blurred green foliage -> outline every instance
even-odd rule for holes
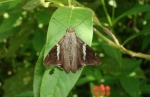
[[[24,1],[20,0],[0,0],[0,75],[0,97],[33,97],[33,78],[35,65],[37,61],[37,64],[42,64],[42,61],[38,61],[38,57],[44,46],[46,41],[46,36],[49,23],[51,17],[57,8],[63,5],[68,6],[67,0],[46,0],[46,2],[39,0]],[[75,81],[71,84],[75,84],[74,88],[70,91],[69,89],[65,91],[69,93],[68,97],[73,97],[73,95],[78,95],[78,97],[89,97],[93,96],[92,91],[92,87],[98,85],[102,83],[111,87],[111,92],[110,97],[150,97],[150,61],[130,56],[131,55],[124,54],[119,50],[114,48],[95,34],[94,33],[93,39],[92,46],[95,51],[100,54],[102,63],[99,67],[88,66],[84,67],[81,75],[77,82]],[[72,5],[83,7],[84,6],[93,10],[100,21],[104,25],[108,26],[112,31],[115,35],[121,44],[126,48],[133,51],[148,54],[150,54],[150,0],[116,0],[115,2],[116,6],[113,6],[111,2],[113,0],[78,0],[76,1],[72,0]],[[112,38],[104,32],[101,28],[96,25],[93,26],[109,39],[112,40]],[[42,80],[44,70],[43,65],[40,65],[39,73]],[[39,57],[40,60],[43,60],[43,55],[41,52],[41,57]],[[34,89],[40,89],[39,85],[38,87],[34,87]],[[54,95],[53,95],[53,97],[58,97]],[[49,5],[49,7],[46,6]]]

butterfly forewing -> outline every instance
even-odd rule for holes
[[[81,54],[80,55],[81,59],[79,59],[83,61],[80,61],[84,63],[82,64],[92,65],[96,65],[100,64],[100,59],[96,54],[92,48],[86,44],[79,38],[77,37],[78,44],[80,44],[79,48],[78,46],[78,52],[79,50]],[[81,52],[82,49],[82,54]]]
[[[57,60],[57,45],[55,45],[50,51],[46,57],[44,61],[44,65],[47,66],[54,64],[59,64],[60,62],[61,61]]]

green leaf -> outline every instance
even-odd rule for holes
[[[13,75],[10,78],[5,79],[5,82],[4,85],[2,85],[2,88],[3,88],[4,92],[6,93],[3,95],[3,97],[16,97],[17,94],[19,95],[20,93],[24,92],[25,94],[29,94],[30,96],[31,97],[31,92],[30,92],[30,95],[29,92],[28,93],[27,92],[25,93],[25,91],[32,91],[32,87],[31,87],[33,85],[33,70],[35,69],[31,67],[30,68],[20,68],[21,70],[19,71],[15,75]],[[22,96],[22,97],[29,97],[29,96]],[[32,93],[32,95],[34,94]],[[12,71],[9,71],[12,72]]]
[[[9,2],[14,0],[0,0],[0,3]]]
[[[36,11],[35,15],[37,19],[40,23],[47,24],[49,23],[50,17],[51,16],[53,11],[50,11],[50,12],[46,10],[43,11],[37,12]]]
[[[11,0],[13,1],[9,3],[9,5],[8,9],[11,9],[16,8],[13,10],[18,9],[22,9],[22,6],[18,7],[18,4],[19,6],[22,2],[22,0]]]
[[[76,7],[62,7],[57,10],[56,10],[51,19],[49,25],[47,36],[47,41],[44,56],[46,56],[51,48],[65,35],[66,31],[67,27],[68,28],[70,27],[72,28],[76,27],[75,30],[76,35],[82,39],[83,41],[89,45],[91,44],[92,40],[93,33],[92,14],[91,12],[84,8]],[[48,68],[45,72],[43,78],[41,88],[41,92],[40,97],[66,97],[71,89],[72,89],[79,77],[82,71],[82,69],[77,71],[78,72],[74,73],[71,72],[67,74],[64,70],[62,71],[56,68],[54,69],[54,73],[51,75],[48,73],[52,70]],[[55,18],[56,20],[52,19]],[[59,21],[60,23],[56,22]],[[85,20],[84,22],[82,21]],[[63,25],[65,26],[62,26]],[[80,26],[77,26],[78,25]]]
[[[24,91],[24,92],[18,94],[14,97],[33,97],[33,91]]]
[[[142,93],[149,94],[150,94],[150,85],[148,84],[144,85],[142,85],[141,88]]]
[[[114,59],[119,63],[123,62],[122,61],[122,54],[118,49],[114,49],[112,46],[106,43],[102,43],[101,46],[102,44],[101,48],[102,47],[106,55]]]
[[[36,51],[39,52],[41,51],[44,45],[45,41],[45,35],[46,37],[45,32],[44,34],[41,30],[40,32],[40,29],[38,29],[35,31],[35,35],[32,41],[33,43],[33,45]]]
[[[55,68],[54,70],[54,74],[50,75],[50,73],[51,69],[47,69],[44,74],[41,86],[40,97],[67,97],[68,94],[75,84],[80,75],[82,71],[83,70],[80,70],[74,74],[75,73],[70,72],[69,74],[66,74],[66,72],[58,70],[60,69]]]
[[[42,0],[31,0],[22,8],[26,10],[31,10],[35,8],[41,4]]]
[[[139,32],[134,34],[126,39],[123,44],[124,45],[128,42],[134,39],[143,35],[145,35],[143,36],[147,35],[145,36],[150,35],[150,23],[149,22],[145,25],[144,25],[143,29]],[[146,43],[144,43],[142,44],[142,48],[143,50],[143,45],[146,46],[149,42],[149,40],[148,42],[146,38]],[[145,41],[146,36],[144,39]]]
[[[142,62],[142,60],[135,60],[131,59],[123,58],[123,63],[122,61],[124,72],[127,74],[134,72],[139,66]]]
[[[89,82],[98,80],[102,78],[102,76],[101,72],[98,67],[100,66],[87,66],[85,67],[84,68],[84,69],[82,73],[82,78],[81,78],[77,81],[76,86],[82,85]]]
[[[112,57],[104,57],[102,60],[101,68],[100,68],[103,72],[104,74],[108,74],[116,76],[120,75],[121,69],[122,64],[120,62],[119,64],[117,60],[113,60],[115,59]]]
[[[51,2],[49,6],[59,7],[60,6],[66,6],[64,5],[68,6],[69,4],[68,5],[69,0],[45,0],[45,2]],[[74,6],[83,7],[82,3],[81,5],[77,0],[71,0],[71,4]]]
[[[142,41],[142,50],[143,50],[150,45],[150,35],[147,36],[146,35]]]
[[[0,33],[0,41],[1,41],[6,38],[7,38],[12,35],[17,34],[18,31],[19,33],[18,29],[19,30],[18,28],[14,28],[12,29],[10,30],[12,31],[7,31],[4,33]]]
[[[45,69],[44,65],[43,64],[44,50],[42,50],[39,57],[35,67],[34,75],[34,79],[33,88],[34,97],[40,97],[40,92],[41,84],[43,76]]]
[[[131,15],[142,12],[149,11],[150,7],[150,5],[136,5],[136,6],[129,10],[125,12],[118,17],[116,19],[114,22],[114,24],[120,19],[128,15]]]
[[[17,19],[19,18],[20,14],[19,12],[17,15],[17,13],[14,15],[10,15],[9,18],[5,19],[4,20],[2,24],[0,26],[0,34],[5,32],[6,31],[10,31],[8,30],[12,29],[13,25],[15,24]]]
[[[63,6],[68,4],[68,1],[66,0],[45,0],[46,2],[50,2]]]
[[[120,82],[123,87],[128,94],[132,97],[139,97],[140,91],[139,80],[135,78],[126,76],[127,75],[122,75],[120,78]]]
[[[81,78],[77,81],[76,86],[80,86],[91,81],[95,81],[96,79],[92,76],[87,76],[82,78]]]
[[[25,30],[21,31],[19,29],[19,31],[14,37],[10,39],[9,43],[9,47],[7,51],[3,56],[6,57],[10,57],[15,54],[18,49],[19,49],[20,45],[21,44],[25,43],[27,38],[28,38],[31,33],[25,33],[29,30],[26,28]],[[18,40],[19,40],[19,41],[18,42]]]

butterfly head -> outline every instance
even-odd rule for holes
[[[76,31],[72,28],[69,28],[65,31],[68,33],[74,33]]]

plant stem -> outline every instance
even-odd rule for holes
[[[68,0],[68,4],[70,8],[71,6],[71,0]]]
[[[119,49],[124,53],[131,55],[132,57],[136,57],[143,58],[149,60],[150,60],[150,55],[145,54],[138,52],[134,52],[130,50],[127,50],[126,48],[119,44],[117,44],[113,42],[104,36],[97,30],[94,28],[94,32],[99,36],[105,41],[109,43],[108,44],[114,47]]]
[[[113,7],[112,5],[112,19],[110,20],[114,21],[115,9],[114,5]],[[113,1],[113,6],[115,2],[116,1]],[[112,25],[113,25],[113,24],[112,23]]]
[[[107,18],[110,25],[111,26],[112,26],[112,22],[107,10],[105,3],[105,1],[103,0],[101,0],[102,5]]]

